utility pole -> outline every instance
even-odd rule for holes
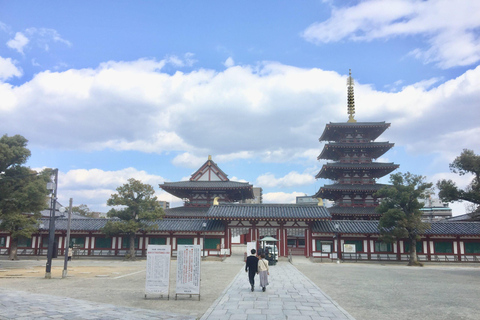
[[[71,220],[72,206],[73,200],[74,199],[70,198],[69,205],[68,217],[67,230],[67,234],[65,248],[66,246],[65,254],[64,267],[62,275],[62,278],[66,278],[67,276],[68,255],[69,253],[70,234]]]
[[[52,172],[54,175],[54,180],[53,191],[51,199],[50,217],[49,228],[49,236],[47,256],[47,260],[45,278],[47,279],[51,279],[51,272],[53,253],[54,248],[55,232],[55,216],[57,196],[58,173],[58,169],[53,169]]]

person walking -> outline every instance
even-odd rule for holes
[[[262,287],[262,291],[265,292],[266,291],[266,287],[269,283],[268,282],[269,271],[268,262],[265,258],[265,254],[261,254],[261,258],[258,262],[258,269],[260,281],[260,286]]]
[[[254,280],[255,276],[258,272],[258,263],[259,259],[256,256],[256,251],[257,250],[253,249],[251,251],[251,255],[247,257],[246,261],[245,270],[247,273],[248,271],[249,282],[251,286],[251,290],[253,293],[254,289]]]

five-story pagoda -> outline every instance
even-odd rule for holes
[[[388,142],[374,142],[390,125],[390,123],[380,122],[357,122],[354,118],[355,111],[354,98],[354,81],[350,73],[347,80],[348,94],[348,108],[349,120],[344,123],[331,123],[327,124],[324,131],[319,140],[327,142],[317,159],[334,160],[325,164],[315,177],[333,180],[334,184],[322,186],[314,197],[334,200],[334,206],[330,207],[329,211],[333,219],[379,219],[380,215],[375,212],[375,208],[378,204],[378,199],[373,195],[385,185],[376,183],[376,180],[390,173],[400,166],[393,163],[383,163],[374,161],[395,145]]]

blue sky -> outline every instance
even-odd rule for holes
[[[0,116],[3,134],[26,136],[32,154],[27,164],[32,168],[59,167],[59,198],[64,204],[72,197],[75,204],[87,204],[92,210],[107,212],[106,201],[116,188],[132,177],[155,186],[159,198],[179,207],[182,202],[157,188],[162,182],[186,180],[210,155],[231,180],[246,181],[263,188],[265,202],[292,203],[297,195],[314,194],[326,181],[314,179],[324,162],[315,160],[324,146],[318,140],[327,122],[346,122],[346,78],[350,68],[355,79],[356,120],[361,121],[386,121],[392,125],[377,141],[393,141],[396,146],[378,160],[400,164],[399,171],[420,174],[433,182],[443,178],[453,179],[461,186],[468,184],[470,177],[450,174],[448,165],[465,147],[479,153],[480,115],[480,2],[476,1],[258,1],[0,1]],[[464,204],[452,204],[455,215],[466,212]]]

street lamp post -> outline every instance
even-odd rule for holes
[[[51,270],[53,254],[54,247],[55,231],[55,216],[57,195],[58,173],[58,169],[53,169],[54,179],[53,187],[52,189],[53,191],[51,199],[50,217],[49,226],[49,238],[48,245],[47,258],[45,278],[47,279],[51,279]]]

